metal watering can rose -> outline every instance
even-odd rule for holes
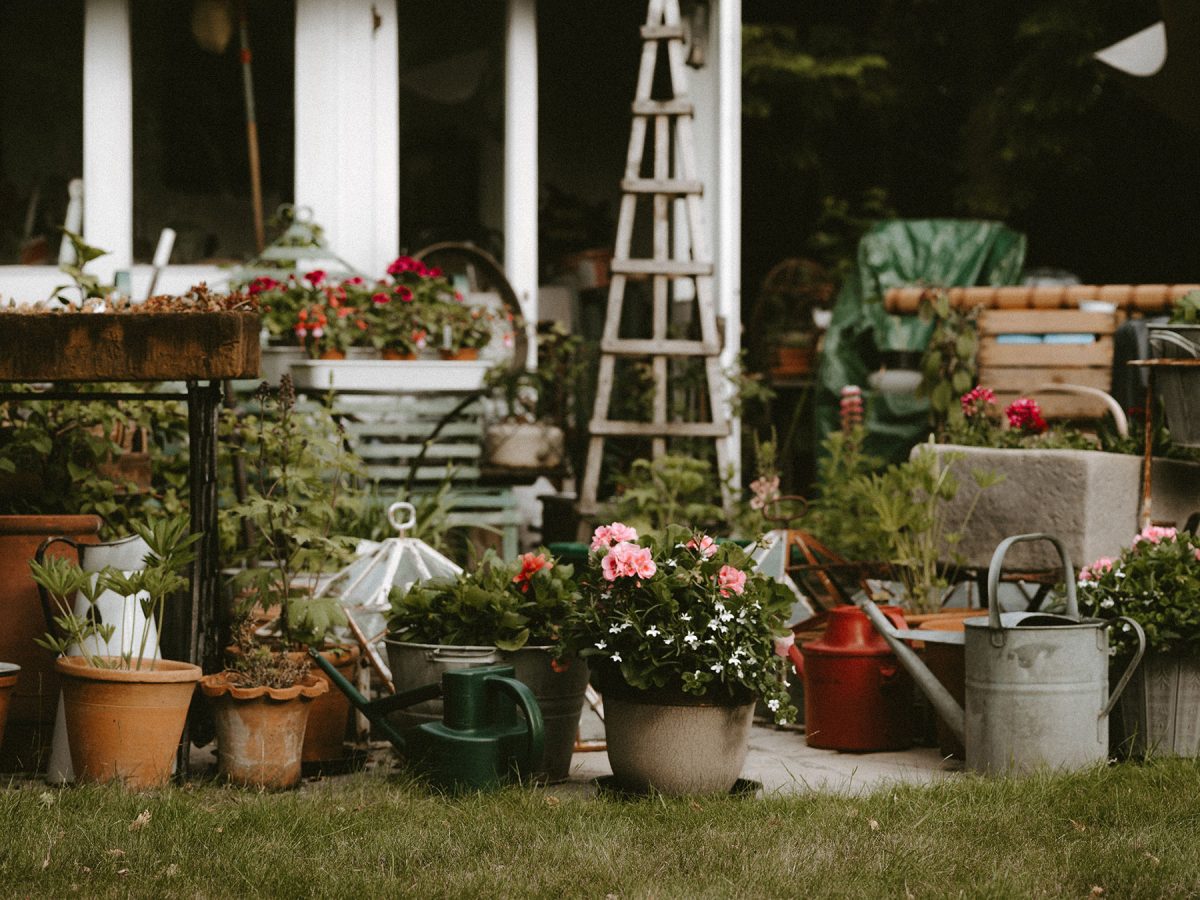
[[[954,733],[965,743],[967,768],[984,773],[1020,773],[1042,768],[1074,770],[1107,760],[1109,714],[1142,658],[1146,644],[1143,630],[1135,620],[1124,618],[1108,621],[1079,616],[1074,571],[1062,543],[1050,534],[1036,533],[1008,537],[997,546],[988,571],[988,615],[965,620],[963,634],[918,630],[898,631],[869,599],[858,603]],[[1005,555],[1014,543],[1039,540],[1051,541],[1061,558],[1066,589],[1066,615],[1035,612],[999,612],[997,589]],[[965,644],[966,708],[962,708],[907,644],[906,640]],[[1127,623],[1138,639],[1138,650],[1109,695],[1109,626],[1118,620]]]

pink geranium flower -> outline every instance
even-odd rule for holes
[[[746,577],[744,572],[732,566],[726,565],[719,570],[717,577],[718,588],[723,597],[727,597],[731,594],[743,594],[745,585]]]
[[[651,578],[657,570],[650,550],[633,543],[622,541],[611,547],[601,562],[602,576],[610,582],[622,577]]]
[[[1177,530],[1172,527],[1163,527],[1150,525],[1144,528],[1134,539],[1134,545],[1146,542],[1153,544],[1157,544],[1164,540],[1174,540],[1177,535]]]
[[[1114,562],[1111,558],[1105,557],[1101,557],[1088,566],[1083,567],[1079,574],[1079,580],[1087,582],[1095,581],[1099,579],[1100,575],[1111,570]]]
[[[710,537],[704,534],[698,542],[693,538],[687,542],[686,547],[697,552],[706,559],[710,558],[717,553],[716,542]]]
[[[977,386],[960,397],[961,408],[964,415],[967,419],[986,414],[987,407],[995,402],[995,394],[991,389],[981,386]]]
[[[589,549],[594,552],[610,547],[621,542],[635,542],[638,538],[637,530],[618,521],[606,526],[600,526],[595,529]]]

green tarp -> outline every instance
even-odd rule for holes
[[[913,396],[873,395],[867,385],[867,375],[879,368],[885,351],[910,351],[919,354],[928,342],[932,326],[913,315],[894,315],[884,312],[883,297],[888,288],[916,285],[956,286],[985,285],[998,286],[1016,284],[1022,271],[1026,245],[1025,236],[998,223],[980,220],[893,220],[876,224],[860,240],[855,268],[841,288],[826,336],[817,381],[816,425],[818,441],[838,425],[838,399],[842,386],[860,385],[867,400],[868,451],[891,462],[906,458],[911,447],[929,432],[927,400]]]

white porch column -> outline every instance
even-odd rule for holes
[[[110,251],[89,266],[88,271],[110,282],[116,269],[129,267],[132,263],[133,243],[132,67],[128,0],[88,0],[85,7],[83,58],[83,236],[89,244]]]
[[[520,301],[530,334],[528,363],[532,366],[536,363],[536,345],[532,339],[537,319],[538,253],[538,80],[536,0],[508,0],[505,65],[504,225],[504,263],[507,275]]]
[[[715,195],[715,289],[719,315],[724,317],[725,328],[722,364],[727,369],[735,365],[741,344],[741,296],[740,292],[741,238],[741,0],[714,0],[715,41],[717,73],[717,179]],[[740,419],[733,419],[730,449],[736,472],[735,484],[741,484],[741,448]]]
[[[368,275],[379,277],[399,250],[399,214],[398,37],[396,4],[367,0],[296,0],[295,103],[295,205],[311,207],[315,221],[324,227],[329,246],[342,258]]]

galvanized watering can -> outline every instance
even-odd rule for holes
[[[1073,770],[1108,759],[1108,716],[1140,661],[1145,649],[1145,636],[1140,624],[1123,616],[1138,638],[1138,649],[1110,696],[1108,686],[1110,621],[1079,617],[1074,571],[1061,541],[1049,535],[1037,533],[1007,537],[996,549],[988,571],[988,615],[965,620],[965,634],[918,630],[898,631],[869,599],[859,604],[928,697],[935,709],[965,746],[967,767],[973,771],[1022,773],[1040,768]],[[997,589],[1005,555],[1013,543],[1046,539],[1056,547],[1063,564],[1066,593],[1066,615],[1026,612],[999,612]],[[966,690],[965,712],[904,640],[965,644]]]

